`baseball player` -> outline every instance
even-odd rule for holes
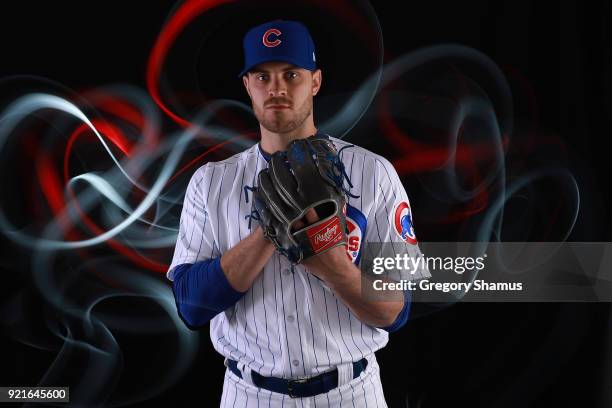
[[[252,28],[243,39],[245,66],[240,75],[260,125],[261,139],[258,144],[223,161],[205,164],[194,173],[186,191],[175,252],[166,277],[172,281],[179,314],[187,326],[197,329],[209,322],[212,345],[225,359],[226,368],[221,407],[329,407],[386,407],[375,351],[387,345],[388,333],[399,329],[407,320],[410,304],[406,301],[368,301],[361,296],[361,273],[358,268],[364,242],[392,242],[397,252],[419,256],[409,200],[394,168],[385,158],[356,146],[335,138],[329,138],[341,152],[339,156],[350,181],[346,209],[347,245],[339,245],[296,264],[277,250],[256,222],[251,222],[252,204],[247,201],[245,186],[256,186],[258,173],[267,168],[271,155],[285,150],[292,141],[323,134],[314,126],[313,99],[322,86],[322,71],[317,68],[314,43],[306,27],[299,22],[278,20]],[[307,225],[318,221],[317,211],[309,211],[301,223]],[[430,275],[425,268],[412,275],[416,280]]]

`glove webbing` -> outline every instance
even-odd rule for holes
[[[326,159],[330,161],[333,167],[334,167],[338,170],[339,176],[330,170],[326,170],[327,175],[335,184],[339,188],[347,195],[353,198],[359,198],[359,196],[351,193],[344,185],[345,178],[350,188],[354,187],[346,171],[344,164],[341,159],[340,155],[343,150],[347,148],[353,147],[356,145],[346,145],[339,150],[336,155],[331,153],[327,153]],[[259,220],[259,215],[255,209],[252,209],[250,213],[244,217],[249,219],[248,229],[251,230],[251,224],[253,219],[257,221]],[[245,185],[244,188],[246,204],[249,202],[248,193],[249,191],[254,192],[258,187]],[[306,139],[311,153],[315,153],[310,140]]]

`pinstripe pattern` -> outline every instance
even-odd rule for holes
[[[340,364],[352,362],[367,356],[373,363],[368,368],[366,378],[356,379],[326,394],[298,403],[307,406],[353,406],[352,401],[363,401],[355,406],[386,407],[373,352],[387,345],[388,332],[361,323],[323,282],[310,274],[302,264],[293,268],[287,259],[275,252],[244,297],[232,307],[214,317],[210,323],[210,335],[214,347],[221,355],[241,362],[261,375],[290,378],[314,375],[331,369]],[[167,276],[172,280],[174,266],[221,255],[249,234],[248,221],[245,216],[250,213],[250,204],[245,204],[243,186],[254,182],[256,174],[267,165],[256,145],[223,161],[204,165],[195,172],[188,186],[181,216],[179,234],[173,258]],[[407,244],[395,231],[392,218],[395,205],[402,200],[408,202],[408,197],[392,165],[382,157],[359,147],[353,147],[342,151],[342,160],[354,186],[350,191],[359,198],[350,198],[348,204],[363,214],[368,223],[362,241],[393,242],[395,251],[418,255],[418,245]],[[252,387],[228,372],[221,401],[221,406],[283,406],[283,397]],[[429,272],[424,270],[409,278],[417,279],[429,276]],[[285,406],[296,406],[296,400],[284,398]],[[332,138],[338,149],[349,143]]]

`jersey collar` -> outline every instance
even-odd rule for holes
[[[258,149],[262,157],[268,162],[270,161],[271,155],[265,152],[261,147],[261,142],[260,142],[256,145],[258,145]],[[330,136],[320,131],[317,131],[316,135],[323,135]]]
[[[265,152],[261,147],[261,143],[258,143],[258,149],[262,157],[268,162],[270,161],[271,155]]]

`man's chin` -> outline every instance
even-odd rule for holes
[[[283,121],[267,121],[262,123],[263,127],[269,131],[275,133],[286,133],[290,132],[296,128],[295,124],[293,122]]]

